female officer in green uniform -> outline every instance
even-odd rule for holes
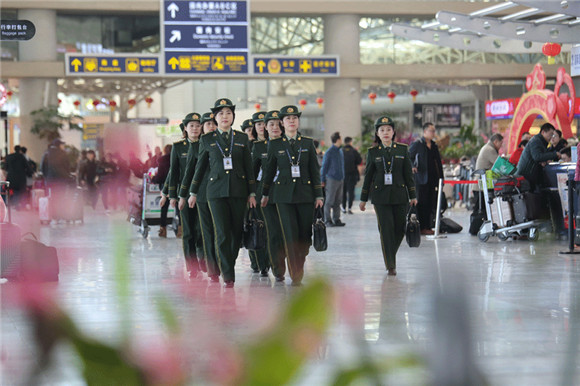
[[[219,282],[219,278],[220,272],[216,257],[215,246],[214,227],[207,199],[207,186],[209,179],[209,173],[205,173],[200,183],[196,206],[198,211],[199,217],[200,229],[207,268],[207,272],[212,282]],[[204,134],[211,133],[217,129],[217,125],[213,113],[209,112],[202,115],[201,119],[202,129]],[[183,183],[180,192],[180,203],[190,196],[191,189],[194,185]],[[192,176],[190,182],[193,178],[193,174],[195,171],[195,164],[191,172]]]
[[[267,248],[272,270],[277,282],[283,282],[285,279],[286,265],[285,260],[286,254],[283,241],[281,225],[276,206],[273,200],[269,200],[266,206],[261,208],[266,227],[268,240]],[[273,110],[266,113],[264,118],[266,126],[266,132],[268,139],[265,140],[265,146],[259,150],[262,151],[261,163],[261,170],[258,175],[262,174],[259,179],[259,184],[258,191],[261,196],[263,186],[262,181],[268,154],[267,153],[269,141],[279,138],[283,135],[283,131],[278,110]],[[273,196],[273,191],[277,188],[275,183],[270,188],[270,195]],[[252,153],[257,155],[257,149]],[[263,147],[256,143],[256,147]],[[276,175],[273,180],[276,182]]]
[[[246,134],[232,129],[235,116],[235,107],[229,99],[223,98],[216,101],[212,111],[218,124],[218,128],[215,132],[207,134],[201,137],[199,156],[192,184],[192,195],[189,199],[189,206],[194,207],[199,189],[200,183],[206,172],[210,173],[207,189],[207,196],[215,230],[217,259],[226,287],[233,288],[235,280],[235,262],[237,258],[242,238],[244,216],[248,204],[252,207],[256,207],[255,194],[255,182],[249,146],[250,142]]]
[[[258,113],[253,115],[253,120],[252,134],[255,139],[252,149],[252,158],[254,174],[257,180],[256,197],[257,202],[261,201],[261,197],[262,183],[261,185],[263,162],[264,164],[267,157],[267,142],[264,131],[264,125],[265,114],[260,114]],[[259,268],[262,277],[268,276],[268,272],[270,265],[270,257],[267,248],[255,251],[249,251],[249,254],[252,261],[252,268],[256,273]],[[259,219],[264,220],[264,216],[261,210],[259,208],[257,211]],[[254,121],[253,122],[254,116],[259,122]],[[259,131],[257,130],[258,126],[261,127]],[[256,264],[257,269],[253,269]]]
[[[278,167],[279,173],[272,199],[276,204],[281,224],[284,243],[288,260],[288,268],[292,281],[292,285],[300,286],[303,276],[303,268],[311,243],[314,206],[322,207],[323,203],[320,173],[315,147],[312,138],[301,136],[298,131],[300,123],[299,118],[301,114],[295,106],[286,106],[279,110],[285,132],[283,137],[271,140],[269,144],[267,163],[264,173],[262,207],[266,206],[269,200],[270,188],[273,182]]]
[[[389,116],[381,116],[375,123],[375,140],[377,144],[368,150],[365,173],[360,201],[360,210],[365,211],[371,185],[373,189],[371,196],[377,218],[384,260],[389,275],[396,275],[396,254],[403,239],[408,205],[417,205],[416,193],[411,163],[409,158],[407,145],[394,142],[395,135],[394,122]]]
[[[172,148],[169,178],[169,196],[172,206],[176,207],[178,196],[178,190],[185,175],[190,147],[194,147],[193,154],[197,155],[201,130],[200,115],[196,113],[191,113],[186,115],[182,122],[184,126],[185,139],[174,143]],[[181,225],[183,229],[182,242],[188,272],[190,273],[191,277],[196,277],[200,269],[198,258],[198,252],[203,259],[203,250],[200,233],[198,227],[197,211],[184,207],[180,212]]]

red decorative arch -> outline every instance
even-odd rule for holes
[[[544,120],[552,124],[557,129],[561,130],[565,139],[572,137],[571,124],[574,116],[576,95],[574,85],[570,76],[563,67],[559,68],[554,91],[544,89],[546,82],[546,76],[540,64],[537,64],[532,72],[526,77],[526,85],[528,92],[523,94],[515,111],[514,116],[510,128],[508,147],[508,153],[513,153],[520,141],[522,133],[527,132],[538,115],[541,115]],[[566,93],[560,94],[560,87],[565,84],[568,88],[571,95]]]

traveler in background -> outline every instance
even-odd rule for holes
[[[423,125],[423,136],[419,139],[412,143],[409,149],[409,156],[413,165],[413,172],[415,176],[415,182],[418,202],[417,206],[418,218],[421,229],[421,234],[426,235],[430,235],[434,234],[432,227],[433,223],[432,214],[436,208],[437,198],[437,192],[439,181],[443,176],[443,171],[441,159],[438,147],[434,140],[436,133],[436,129],[433,123],[428,122]]]
[[[552,151],[556,151],[561,152],[561,150],[568,146],[568,141],[562,138],[562,133],[560,130],[556,129],[551,139],[550,138],[550,143],[548,146],[551,152]]]
[[[168,143],[164,148],[162,156],[158,160],[158,170],[152,181],[158,185],[161,192],[168,175],[170,167],[170,160],[172,145]],[[167,216],[169,205],[169,200],[164,200],[164,204],[161,206],[160,221],[160,228],[158,233],[159,237],[167,238],[167,232],[166,228],[167,222]]]
[[[101,161],[99,169],[99,188],[104,208],[107,214],[109,213],[111,208],[116,210],[119,203],[117,188],[117,178],[118,168],[111,153],[107,153]]]
[[[521,141],[518,145],[518,147],[510,157],[509,160],[510,164],[511,162],[516,167],[518,163],[525,146],[526,146],[529,141],[530,140],[521,140]]]
[[[362,162],[362,158],[360,154],[352,145],[352,137],[345,137],[343,150],[345,175],[344,179],[342,203],[342,212],[344,213],[348,211],[349,215],[353,213],[351,209],[353,204],[355,187],[360,179],[358,167]]]
[[[320,173],[322,185],[325,189],[325,196],[324,213],[325,221],[328,227],[339,226],[343,226],[346,224],[340,220],[340,207],[342,200],[344,177],[344,157],[341,147],[342,143],[342,139],[339,132],[336,132],[331,135],[332,146],[325,152]]]
[[[77,176],[77,185],[87,188],[87,199],[93,210],[96,209],[96,205],[98,200],[97,181],[98,177],[98,164],[94,150],[88,150],[86,153],[86,159],[80,163]]]
[[[560,162],[563,163],[570,162],[572,161],[571,156],[571,147],[569,146],[565,146],[561,151],[561,157]]]
[[[501,134],[497,133],[492,135],[488,142],[481,148],[477,158],[474,170],[490,170],[499,156],[499,149],[502,147],[504,138]],[[474,193],[474,206],[473,213],[476,213],[480,211],[480,205],[483,213],[486,213],[485,205],[482,203],[480,204],[481,196],[481,188],[478,183],[473,189]]]
[[[4,167],[6,174],[6,179],[10,184],[9,188],[13,191],[13,193],[11,205],[16,208],[20,208],[25,197],[27,186],[27,176],[29,173],[29,165],[26,157],[22,154],[20,145],[16,145],[14,148],[14,152],[8,155],[5,160]]]
[[[547,162],[559,160],[562,155],[557,151],[549,151],[548,144],[555,133],[555,129],[553,125],[549,123],[544,123],[541,127],[540,132],[531,139],[524,149],[517,166],[517,174],[526,178],[530,183],[532,191],[544,185],[544,176],[543,169]]]

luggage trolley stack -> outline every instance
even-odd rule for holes
[[[497,236],[500,240],[504,241],[511,237],[525,236],[531,241],[536,241],[539,236],[539,228],[543,226],[546,221],[542,220],[540,195],[528,192],[530,186],[523,177],[507,176],[500,177],[493,182],[493,190],[489,189],[488,181],[489,175],[481,174],[481,181],[487,216],[478,233],[478,238],[485,243],[492,236]]]
[[[144,174],[141,189],[131,189],[132,193],[132,198],[129,207],[129,221],[133,224],[139,227],[138,231],[144,238],[148,237],[150,226],[160,225],[161,215],[160,199],[161,200],[159,185],[151,182],[151,180],[147,174]],[[168,209],[167,220],[176,235],[178,231],[179,219],[175,209],[170,206]]]

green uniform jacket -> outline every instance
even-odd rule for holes
[[[265,168],[263,174],[263,195],[268,197],[273,182],[276,186],[271,197],[273,203],[313,203],[317,197],[323,197],[322,188],[320,177],[320,171],[313,139],[298,134],[295,143],[292,147],[289,141],[285,136],[271,140],[268,145],[268,155]],[[299,165],[300,171],[300,177],[292,177],[290,158],[295,165],[298,161],[299,153],[300,155]],[[279,174],[277,180],[273,181],[278,168]]]
[[[409,199],[416,199],[416,193],[415,184],[408,152],[408,146],[404,144],[394,142],[392,147],[385,148],[382,144],[372,147],[368,151],[364,179],[361,196],[361,201],[368,202],[369,192],[372,186],[371,200],[373,204],[401,204],[408,203]],[[392,185],[385,185],[385,165],[388,171],[391,167],[392,162]]]
[[[254,142],[252,149],[252,162],[254,174],[257,180],[257,184],[256,193],[258,198],[260,198],[262,194],[263,184],[263,169],[267,161],[268,141],[266,140]],[[262,169],[262,175],[259,174]],[[260,178],[260,180],[257,179]]]
[[[187,159],[190,143],[187,138],[174,143],[172,147],[170,162],[169,181],[169,198],[173,199],[177,199],[179,189],[184,176],[187,163]]]
[[[188,151],[185,170],[183,178],[181,181],[181,184],[178,190],[178,194],[180,198],[189,198],[189,190],[193,177],[198,159],[199,147],[199,141],[192,141]]]
[[[244,133],[232,129],[231,133],[234,143],[233,149],[230,149],[231,142],[226,143],[218,130],[201,136],[198,159],[191,187],[191,193],[197,195],[201,186],[201,182],[205,174],[209,172],[209,181],[207,187],[207,200],[219,198],[236,197],[246,197],[255,192],[256,186],[250,153],[248,136]],[[233,170],[225,170],[222,151],[227,155],[231,155],[233,163]]]

